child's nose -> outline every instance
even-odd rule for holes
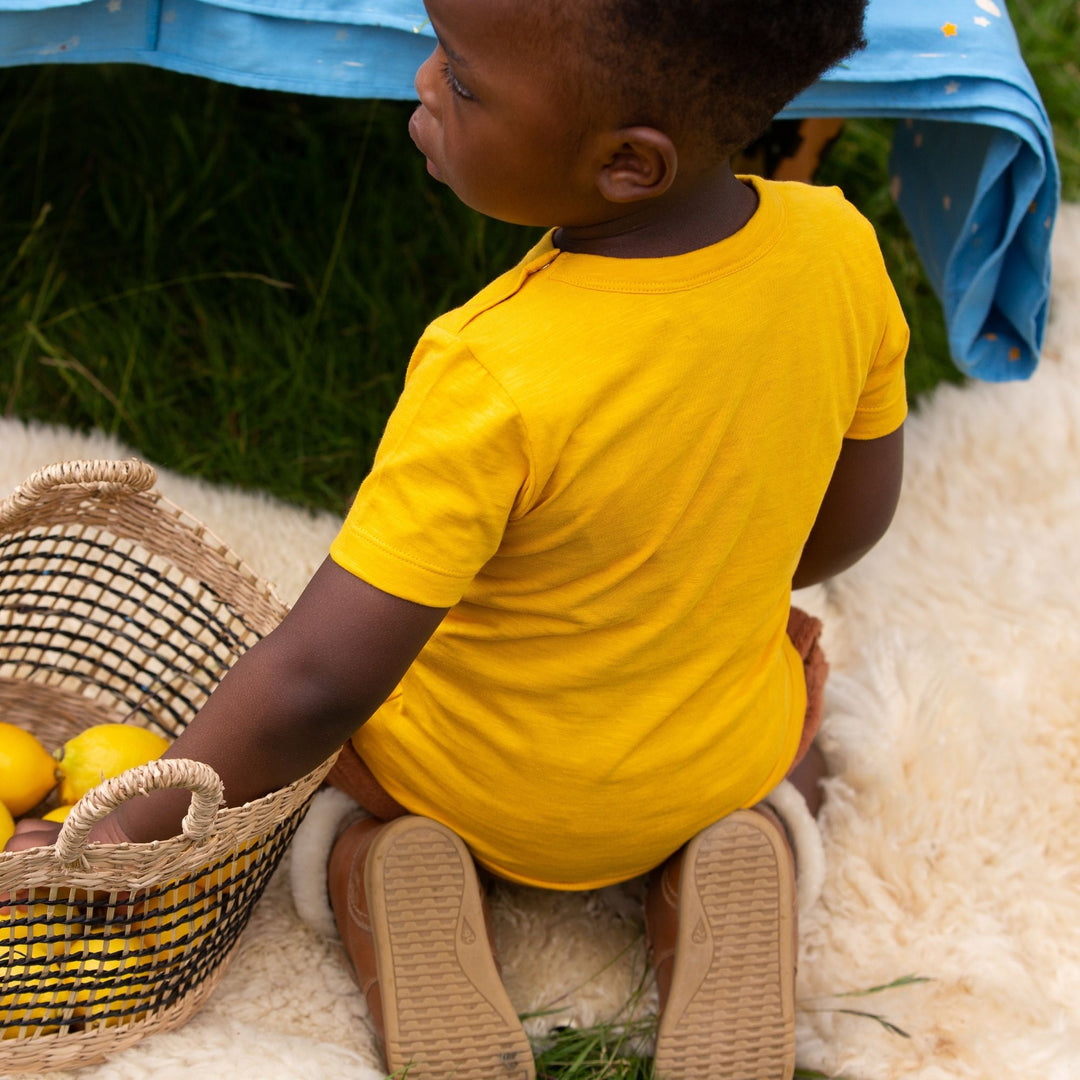
[[[439,67],[440,61],[439,56],[440,50],[437,46],[424,62],[420,66],[413,81],[420,103],[431,113],[438,115],[438,103]]]

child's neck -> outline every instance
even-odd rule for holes
[[[555,234],[555,245],[565,251],[625,258],[649,258],[682,254],[714,244],[734,234],[748,222],[757,208],[757,195],[753,188],[736,178],[727,165],[683,189],[670,191],[663,197],[632,204],[620,216],[591,225],[560,227]]]

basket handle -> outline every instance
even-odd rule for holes
[[[209,837],[218,809],[223,802],[223,784],[214,769],[203,762],[180,758],[160,759],[138,766],[105,781],[84,795],[69,813],[63,824],[55,844],[56,855],[60,863],[66,867],[89,868],[86,856],[87,837],[94,824],[122,804],[138,795],[169,788],[188,788],[192,794],[191,803],[181,825],[183,835],[195,845],[205,842]]]
[[[40,469],[16,487],[10,496],[0,502],[0,527],[4,527],[38,502],[44,494],[63,486],[80,486],[94,491],[109,490],[137,493],[151,489],[157,478],[156,470],[149,464],[134,458],[122,460],[78,460],[59,462]]]

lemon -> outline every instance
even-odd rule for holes
[[[10,959],[11,950],[25,950],[27,941],[33,940],[33,950],[48,935],[50,922],[61,919],[66,915],[67,909],[61,905],[32,904],[34,905],[18,904],[17,905],[0,907],[0,964],[5,958]]]
[[[212,921],[212,910],[208,904],[206,888],[199,882],[188,882],[167,890],[161,897],[150,904],[150,914],[143,924],[145,946],[154,950],[159,959],[175,959],[188,954],[203,937]]]
[[[48,946],[44,943],[35,943],[29,949],[24,945],[16,945],[0,953],[0,1035],[3,1040],[33,1033],[43,1034],[60,1030],[55,1024],[41,1023],[47,1019],[52,1020],[57,1005],[63,1008],[65,996],[55,962],[50,963]]]
[[[14,833],[15,824],[11,814],[2,802],[0,802],[0,848],[1,850]]]
[[[134,1012],[140,1005],[144,1005],[149,988],[147,984],[130,980],[132,974],[146,967],[147,958],[132,951],[142,946],[138,938],[128,941],[120,936],[107,939],[85,938],[75,942],[64,957],[63,970],[66,978],[70,980],[69,998],[77,1007],[80,1020],[101,1022],[107,1028],[145,1016],[145,1010]],[[132,1016],[123,1014],[132,1009]]]
[[[42,905],[36,905],[32,914],[28,916],[29,909],[24,905],[14,909],[7,907],[0,910],[0,968],[5,960],[11,960],[11,951],[26,948],[26,941],[32,937],[43,937],[47,929],[45,922],[27,925],[24,920],[28,918],[41,918],[44,914],[41,910]]]
[[[55,754],[59,763],[56,770],[60,780],[60,799],[63,804],[74,804],[88,791],[105,780],[116,776],[128,769],[159,758],[169,746],[168,740],[148,729],[126,724],[100,724],[84,730],[65,743]]]
[[[0,799],[12,816],[17,818],[35,806],[52,790],[56,783],[56,763],[36,737],[29,732],[13,724],[0,721]]]
[[[64,804],[57,807],[43,815],[43,820],[54,822],[63,822],[73,808],[73,804]]]
[[[62,1023],[95,1021],[107,1028],[145,1017],[149,985],[131,980],[131,974],[148,962],[130,950],[142,946],[137,937],[132,946],[123,937],[74,939],[64,944],[66,951],[57,952],[44,942],[20,943],[0,948],[0,1039],[55,1032]]]

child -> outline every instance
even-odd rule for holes
[[[839,572],[861,557],[887,529],[900,489],[907,330],[870,227],[835,191],[735,177],[728,163],[794,95],[860,45],[864,0],[427,0],[438,44],[416,77],[420,102],[409,128],[432,173],[478,211],[515,223],[556,226],[517,266],[424,332],[373,466],[328,557],[281,626],[240,660],[169,753],[210,762],[234,805],[291,782],[346,744],[331,778],[372,815],[344,822],[330,858],[329,891],[347,953],[370,1002],[391,1071],[413,1063],[409,1077],[533,1077],[530,1047],[496,974],[473,861],[512,881],[559,889],[592,889],[654,870],[647,914],[661,992],[658,1077],[789,1078],[793,1069],[794,938],[791,854],[776,819],[753,808],[802,760],[818,723],[823,668],[816,623],[790,608],[791,590]],[[168,792],[126,805],[96,828],[94,839],[142,841],[175,833],[186,798]],[[817,784],[794,772],[811,798]]]

